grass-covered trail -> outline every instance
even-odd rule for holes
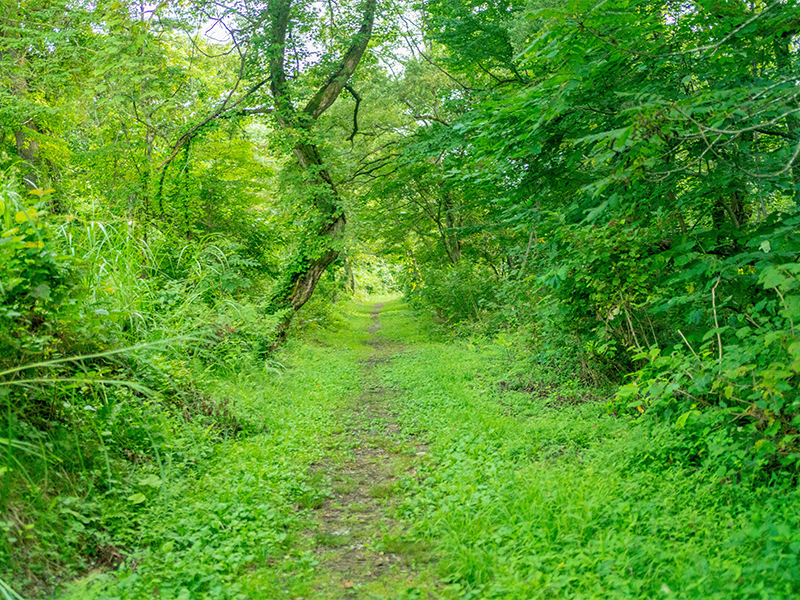
[[[775,491],[712,481],[705,473],[673,462],[668,433],[656,442],[635,423],[608,415],[604,404],[581,385],[545,372],[511,372],[519,362],[502,343],[431,342],[430,326],[395,299],[382,306],[349,304],[335,326],[307,326],[303,341],[293,340],[265,373],[261,383],[221,381],[239,400],[238,407],[264,417],[263,434],[223,443],[197,470],[195,478],[171,483],[166,492],[140,508],[139,552],[113,573],[99,570],[72,587],[65,597],[90,598],[392,599],[675,598],[791,598],[800,596],[800,531],[796,490]]]
[[[415,474],[414,465],[418,457],[426,455],[426,446],[418,440],[405,436],[394,416],[397,395],[383,385],[382,370],[391,357],[404,349],[403,345],[374,334],[382,327],[379,318],[383,303],[376,304],[371,315],[370,337],[363,342],[371,348],[369,355],[359,360],[362,372],[362,389],[356,400],[342,411],[342,427],[335,432],[328,446],[332,449],[346,447],[347,451],[328,456],[311,466],[311,472],[330,484],[330,494],[315,513],[315,520],[306,533],[320,567],[304,597],[328,598],[353,597],[391,597],[416,587],[433,591],[437,586],[424,570],[430,561],[429,544],[405,537],[407,526],[397,518],[396,507],[401,476]]]

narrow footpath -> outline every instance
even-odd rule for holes
[[[373,598],[400,590],[417,589],[422,570],[431,560],[427,544],[404,540],[405,525],[395,517],[400,477],[404,474],[415,474],[414,461],[427,454],[427,446],[404,436],[393,414],[393,403],[398,395],[381,383],[380,370],[392,356],[402,351],[405,346],[374,335],[382,328],[379,318],[383,303],[374,305],[367,344],[371,349],[370,356],[361,360],[363,391],[343,416],[344,428],[337,435],[332,447],[349,446],[349,450],[342,458],[325,460],[312,466],[313,473],[321,473],[331,482],[332,494],[317,511],[317,523],[306,533],[314,540],[314,552],[319,561],[319,575],[315,581],[313,598]]]

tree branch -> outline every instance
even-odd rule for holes
[[[795,141],[796,137],[786,132],[764,129],[766,128],[756,128],[755,131],[767,135],[776,136],[781,137],[788,140]]]
[[[348,141],[353,142],[354,138],[358,131],[358,113],[360,104],[362,100],[359,94],[355,91],[353,87],[348,84],[347,83],[344,87],[352,96],[356,102],[353,115],[353,128],[352,132],[348,138],[347,137]]]
[[[338,97],[357,67],[366,49],[371,36],[375,15],[377,0],[367,0],[360,29],[354,36],[350,47],[342,59],[337,70],[329,77],[327,81],[310,100],[304,109],[304,113],[310,116],[312,123],[329,108]],[[285,0],[272,0],[276,1],[287,1]]]
[[[424,115],[412,114],[412,118],[416,120],[429,121],[434,121],[449,127],[450,123],[445,120],[435,116],[431,115]]]
[[[283,126],[287,126],[293,112],[290,95],[286,83],[285,63],[286,47],[286,37],[288,28],[291,5],[291,0],[268,0],[267,14],[271,17],[271,26],[269,68],[270,91],[274,99],[279,123]]]
[[[178,155],[180,151],[205,126],[216,119],[221,118],[226,109],[227,104],[233,92],[239,84],[240,79],[238,79],[234,88],[228,96],[218,108],[214,112],[188,131],[179,137],[173,146],[172,151],[159,167],[161,173],[156,197],[160,198],[163,189],[167,168]],[[238,100],[232,105],[231,109],[235,108],[266,84],[266,80],[263,80],[253,86]]]

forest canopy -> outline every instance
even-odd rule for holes
[[[361,0],[171,1],[0,0],[0,451],[7,455],[2,469],[0,579],[40,590],[89,567],[116,534],[100,504],[139,505],[146,500],[125,474],[168,457],[188,473],[219,440],[254,434],[263,424],[212,393],[211,374],[280,371],[276,351],[312,321],[334,320],[340,298],[394,292],[437,323],[430,335],[514,346],[527,368],[545,368],[583,386],[602,389],[608,414],[672,433],[669,461],[706,472],[713,481],[755,486],[796,485],[800,459],[800,8],[794,0],[663,2],[647,0],[431,0],[424,2]],[[25,526],[60,496],[81,497],[93,519],[63,533],[71,513],[63,511],[26,539]],[[193,443],[204,430],[209,445]]]

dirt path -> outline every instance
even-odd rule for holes
[[[423,594],[415,597],[426,598],[424,587],[431,585],[420,582],[421,571],[432,559],[425,544],[404,539],[405,526],[394,517],[399,477],[405,473],[413,473],[414,461],[426,453],[425,447],[403,438],[398,424],[392,420],[391,407],[393,399],[392,391],[382,386],[378,371],[383,363],[402,348],[373,335],[381,328],[379,316],[383,304],[376,304],[372,314],[371,338],[366,342],[372,349],[371,355],[361,362],[363,370],[363,392],[345,419],[346,426],[339,440],[351,448],[344,459],[315,465],[315,470],[322,471],[331,479],[333,495],[318,511],[318,529],[313,532],[316,554],[320,563],[314,598],[373,598],[414,588]]]

